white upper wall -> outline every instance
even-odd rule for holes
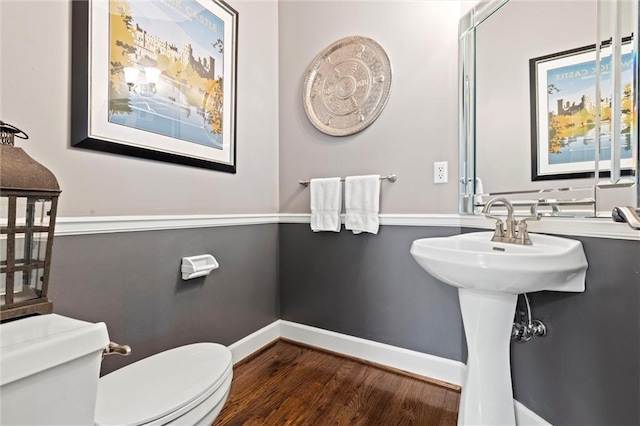
[[[239,13],[237,148],[237,175],[76,148],[70,146],[70,77],[71,13],[70,0],[36,1],[0,0],[0,43],[3,61],[0,78],[0,118],[26,131],[31,139],[19,145],[56,174],[62,189],[59,212],[60,217],[250,213],[305,213],[309,211],[309,191],[296,183],[303,178],[378,173],[396,173],[399,177],[397,184],[383,183],[382,213],[456,213],[457,204],[457,24],[463,7],[460,1],[327,1],[227,0]],[[320,51],[341,37],[357,34],[372,38],[384,47],[392,62],[393,76],[390,98],[383,113],[371,126],[357,135],[341,138],[328,137],[315,129],[304,114],[301,87],[311,61]],[[433,185],[433,161],[449,161],[449,184]]]
[[[459,1],[347,1],[281,0],[279,6],[280,146],[280,212],[285,213],[305,213],[309,211],[309,191],[297,183],[300,179],[337,176],[397,173],[398,182],[382,184],[381,213],[457,213],[458,118],[457,107],[457,29],[462,7]],[[338,39],[359,34],[377,41],[387,51],[393,70],[391,91],[387,105],[375,122],[358,134],[345,137],[331,137],[316,130],[304,112],[302,90],[307,71],[316,55]],[[433,161],[449,161],[449,184],[433,184]]]
[[[71,4],[69,0],[47,1],[0,0],[0,37],[2,60],[0,83],[0,119],[15,125],[29,134],[30,140],[17,144],[57,175],[62,191],[58,216],[92,216],[251,213],[276,213],[278,209],[278,62],[277,0],[263,1],[226,0],[239,14],[239,31],[237,97],[237,175],[70,147],[70,86]]]

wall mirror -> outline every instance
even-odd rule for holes
[[[482,0],[460,20],[459,69],[460,91],[460,214],[478,214],[487,200],[495,196],[504,196],[512,201],[521,214],[529,214],[535,204],[542,215],[564,217],[610,217],[613,206],[638,206],[638,126],[637,109],[638,87],[638,2],[626,0]]]

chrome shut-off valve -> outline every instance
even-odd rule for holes
[[[516,313],[512,327],[511,336],[511,340],[515,341],[518,343],[523,343],[528,341],[535,336],[545,336],[547,332],[547,328],[543,322],[532,318],[530,302],[527,294],[523,292],[522,297],[525,304],[525,310],[516,310]]]
[[[534,336],[542,336],[546,335],[546,326],[539,320],[533,320],[529,323],[517,322],[513,324],[511,335],[511,339],[519,343],[523,343],[528,341]]]

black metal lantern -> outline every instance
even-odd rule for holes
[[[51,172],[28,155],[20,148],[14,146],[14,138],[29,139],[26,134],[14,126],[0,121],[0,320],[34,314],[52,313],[52,303],[47,299],[48,282],[58,198],[61,191],[56,178]]]

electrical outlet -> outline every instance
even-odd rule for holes
[[[434,183],[448,183],[448,161],[443,161],[441,162],[434,162]]]

